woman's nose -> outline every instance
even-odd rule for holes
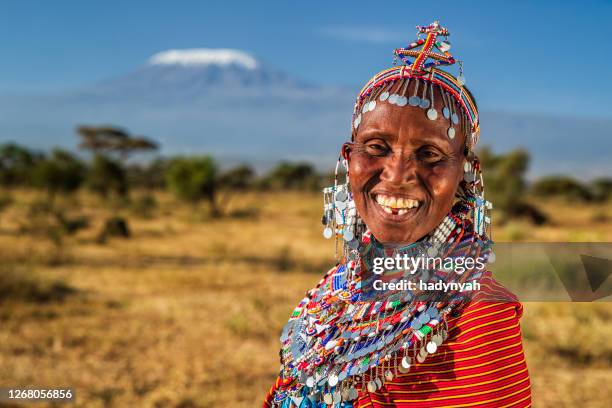
[[[397,152],[387,157],[381,176],[381,180],[396,184],[401,184],[412,179],[416,178],[416,162],[410,154],[402,152]]]

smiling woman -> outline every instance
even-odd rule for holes
[[[355,105],[351,142],[344,143],[339,161],[347,170],[346,183],[340,185],[337,174],[335,185],[324,190],[324,236],[343,240],[340,260],[297,306],[281,334],[281,371],[263,406],[294,407],[523,407],[531,405],[530,382],[522,346],[519,320],[523,308],[516,298],[493,279],[485,264],[494,261],[490,231],[490,204],[485,199],[480,163],[474,151],[479,135],[477,107],[466,87],[461,66],[457,78],[437,67],[457,62],[449,52],[448,31],[437,23],[417,28],[423,37],[394,53],[405,63],[378,73],[362,88]],[[416,268],[374,271],[375,265],[394,264],[385,260],[420,259],[433,259]],[[451,260],[443,264],[434,260]]]
[[[433,230],[451,209],[459,183],[463,178],[464,151],[466,135],[461,131],[451,140],[447,135],[450,121],[441,115],[432,121],[425,115],[420,107],[383,103],[366,115],[353,136],[354,142],[345,144],[346,156],[350,157],[349,166],[353,196],[361,217],[377,239],[383,242],[409,243],[417,240]],[[405,91],[407,95],[413,94],[419,82],[406,80]],[[436,100],[443,100],[439,86],[432,91],[438,94]]]

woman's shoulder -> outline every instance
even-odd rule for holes
[[[477,280],[478,286],[471,295],[466,309],[470,310],[474,312],[484,305],[494,309],[504,309],[511,307],[516,309],[517,318],[521,318],[523,311],[523,307],[518,298],[515,294],[494,278],[491,272],[487,271],[482,277]]]
[[[451,335],[449,339],[450,345],[454,345],[459,348],[466,347],[473,347],[477,344],[481,347],[478,352],[483,351],[482,347],[489,345],[493,348],[520,349],[522,355],[522,340],[520,326],[520,319],[523,314],[523,306],[515,295],[496,280],[490,274],[479,281],[481,287],[464,306],[447,319]]]

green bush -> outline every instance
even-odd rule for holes
[[[32,171],[32,184],[37,187],[45,189],[52,197],[57,193],[70,193],[78,189],[84,180],[85,165],[73,155],[66,151],[59,149],[54,149],[51,156],[40,161],[35,164]]]
[[[553,196],[564,197],[570,200],[584,201],[588,202],[593,200],[594,196],[587,186],[568,176],[556,175],[554,176],[547,176],[535,181],[531,187],[531,191],[536,195],[543,197],[549,197]]]
[[[593,194],[595,200],[600,201],[604,201],[609,200],[612,196],[612,178],[603,177],[593,180],[590,185],[590,188]]]
[[[308,163],[299,163],[281,162],[276,167],[271,170],[265,178],[261,180],[259,187],[271,189],[280,189],[285,190],[289,189],[312,190],[317,190],[321,188],[321,178],[316,172],[313,166]]]
[[[220,188],[232,190],[245,190],[252,187],[255,180],[255,172],[249,165],[240,165],[230,169],[222,173],[219,177],[218,183]]]
[[[514,215],[515,210],[522,201],[524,196],[526,184],[525,181],[525,173],[528,167],[529,159],[527,152],[521,149],[504,154],[499,155],[493,154],[489,148],[484,147],[477,153],[482,165],[487,198],[494,203],[495,208],[499,209],[511,216]]]
[[[125,196],[128,190],[126,172],[118,161],[109,158],[100,154],[95,155],[87,176],[87,183],[90,189],[106,198],[110,193],[114,193],[120,196]]]
[[[148,163],[142,164],[132,164],[126,167],[127,180],[130,188],[159,189],[165,188],[165,175],[169,163],[166,159],[158,158]]]
[[[27,148],[14,143],[7,143],[0,146],[0,184],[5,187],[13,187],[30,185],[31,181],[31,171],[36,162],[42,159],[42,155],[33,152]]]
[[[206,200],[210,206],[210,211],[212,215],[217,215],[219,211],[216,204],[216,195],[218,188],[217,167],[211,156],[195,156],[193,157],[177,157],[170,162],[166,175],[166,179],[167,185],[171,192],[179,199],[190,202],[194,204],[202,200]]]

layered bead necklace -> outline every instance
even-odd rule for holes
[[[300,407],[306,398],[315,407],[316,403],[339,404],[357,399],[359,390],[374,392],[401,373],[407,372],[413,364],[423,362],[428,355],[435,353],[448,336],[448,329],[445,320],[449,313],[462,305],[467,296],[456,291],[441,293],[419,290],[402,290],[373,293],[366,290],[374,277],[368,273],[373,258],[403,256],[418,257],[427,254],[453,258],[466,256],[487,258],[490,253],[490,242],[482,241],[473,231],[468,207],[459,202],[434,232],[427,238],[409,246],[391,248],[385,247],[366,231],[358,248],[352,249],[347,259],[336,266],[296,307],[281,334],[281,386],[276,392],[274,400],[279,407]],[[412,278],[427,282],[465,282],[477,280],[483,273],[482,269],[473,268],[460,274],[445,270],[421,270]],[[439,245],[442,238],[446,245]]]

